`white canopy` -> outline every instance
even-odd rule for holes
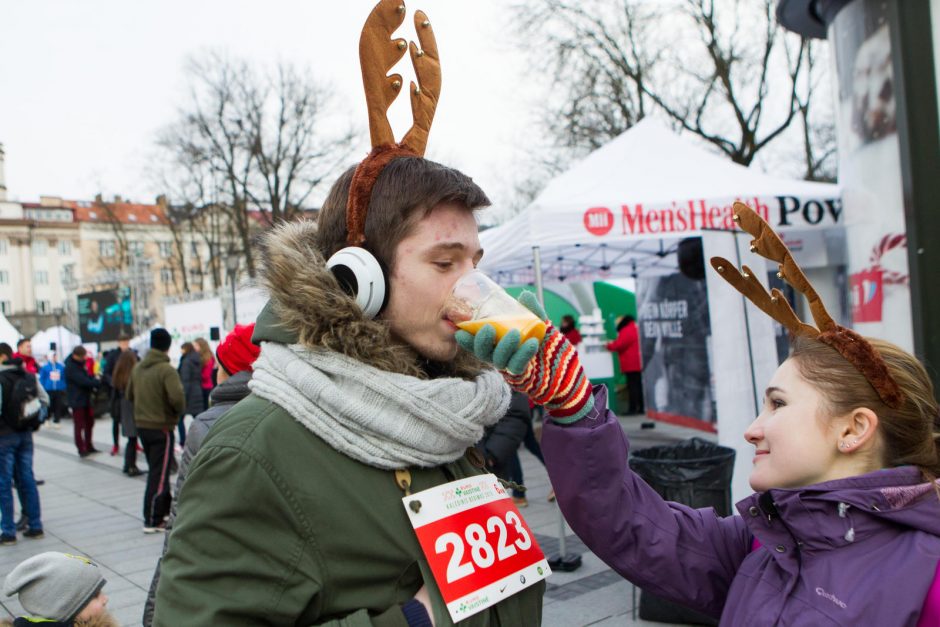
[[[46,355],[50,352],[50,347],[52,343],[56,343],[58,356],[59,354],[60,359],[71,353],[74,347],[82,343],[80,336],[72,332],[64,326],[54,326],[38,332],[31,338],[32,348],[34,356],[38,359],[44,359]]]
[[[715,229],[732,229],[731,204],[738,199],[748,203],[780,231],[790,233],[825,230],[841,223],[842,206],[838,186],[776,177],[734,163],[697,146],[648,117],[554,179],[523,212],[505,224],[481,233],[481,241],[486,252],[480,267],[504,284],[533,282],[532,247],[540,246],[545,281],[633,276],[675,270],[675,245],[679,239]]]
[[[20,334],[0,311],[0,342],[5,342],[15,349],[16,343],[20,338]]]

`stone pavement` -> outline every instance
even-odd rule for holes
[[[66,418],[60,431],[45,428],[35,434],[35,474],[47,482],[40,489],[45,537],[34,541],[20,536],[17,545],[0,547],[0,581],[17,563],[35,554],[51,550],[85,555],[99,564],[108,582],[104,590],[110,599],[108,608],[122,625],[139,625],[142,609],[154,567],[164,540],[163,534],[146,535],[142,533],[142,501],[146,476],[131,478],[121,474],[122,456],[110,457],[110,418],[97,419],[94,441],[103,452],[83,460],[77,456],[72,439],[72,422]],[[545,598],[543,624],[547,627],[647,625],[665,627],[664,623],[652,623],[632,618],[635,600],[633,587],[600,561],[566,528],[567,552],[581,552],[584,564],[576,572],[552,574]],[[521,510],[547,555],[557,551],[559,528],[558,506],[547,501],[549,487],[545,468],[525,450],[521,452],[530,505]],[[653,430],[641,430],[639,416],[620,419],[635,448],[673,442],[695,435],[713,438],[707,434],[660,423]],[[16,615],[23,611],[15,599],[0,596],[0,616]],[[147,465],[141,454],[138,464],[143,470]]]

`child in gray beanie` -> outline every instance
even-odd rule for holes
[[[22,562],[9,573],[4,582],[3,591],[6,596],[18,595],[19,602],[30,616],[15,619],[13,626],[34,625],[39,620],[50,627],[57,625],[104,625],[117,624],[104,609],[109,598],[101,591],[106,582],[97,565],[84,557],[56,552],[44,552]]]

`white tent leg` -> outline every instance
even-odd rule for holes
[[[572,571],[580,567],[582,560],[579,554],[568,554],[566,544],[566,525],[564,517],[559,506],[558,510],[558,532],[559,550],[558,554],[549,557],[549,564],[553,570],[564,571]],[[540,249],[537,245],[532,248],[533,254],[533,261],[536,295],[543,308],[545,308],[542,278]]]

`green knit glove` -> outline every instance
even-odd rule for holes
[[[541,344],[533,337],[520,345],[520,333],[516,330],[511,330],[496,344],[496,330],[490,325],[484,325],[475,335],[463,330],[457,331],[455,338],[459,345],[482,360],[493,364],[503,375],[510,387],[529,396],[534,403],[546,406],[557,423],[570,424],[585,416],[590,409],[591,387],[580,363],[574,346],[547,320],[547,316],[534,294],[526,291],[519,296],[519,302],[547,323],[547,329]]]

